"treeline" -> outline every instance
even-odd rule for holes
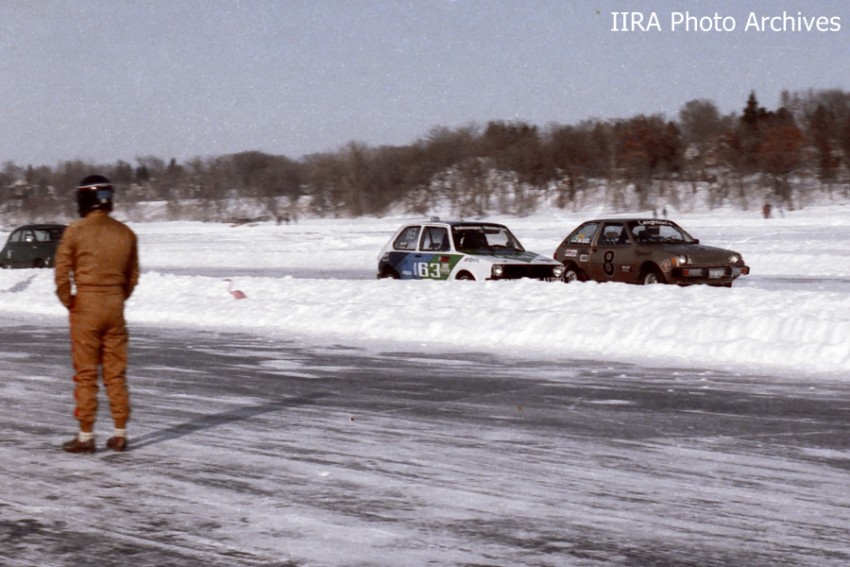
[[[134,165],[123,161],[108,165],[69,161],[55,166],[20,166],[6,161],[0,173],[0,214],[32,219],[75,216],[69,190],[84,176],[96,170],[111,178],[130,217],[140,203],[163,202],[170,219],[231,220],[248,201],[266,216],[281,218],[307,213],[319,216],[381,215],[391,209],[422,213],[446,205],[461,216],[492,212],[527,213],[544,199],[560,207],[574,206],[586,189],[604,186],[606,197],[615,208],[624,194],[636,195],[639,206],[651,206],[673,183],[706,187],[716,204],[761,199],[765,193],[780,206],[793,206],[795,187],[818,186],[847,193],[850,186],[850,93],[839,90],[783,92],[779,109],[767,110],[752,92],[740,112],[723,115],[711,100],[695,100],[685,103],[674,120],[655,114],[615,120],[589,120],[573,125],[550,125],[543,128],[522,122],[493,121],[485,125],[472,124],[458,128],[436,128],[411,145],[371,147],[354,141],[337,151],[310,155],[297,160],[255,151],[179,162],[141,156]],[[794,185],[793,179],[806,179],[810,183]]]

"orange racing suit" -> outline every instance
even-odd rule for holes
[[[70,312],[70,331],[75,387],[76,406],[74,415],[79,422],[81,431],[92,431],[97,412],[98,367],[102,366],[104,383],[109,401],[111,413],[117,429],[124,429],[131,412],[126,378],[127,356],[129,338],[124,318],[124,302],[129,298],[138,282],[139,272],[137,237],[129,227],[109,216],[107,211],[95,209],[66,229],[55,256],[55,275],[56,293],[62,303]],[[72,285],[77,290],[74,296]]]

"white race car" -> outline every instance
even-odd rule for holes
[[[379,256],[377,277],[402,279],[467,280],[495,280],[529,278],[544,280],[561,280],[565,266],[553,259],[525,250],[508,228],[496,223],[432,220],[403,225],[383,248]]]

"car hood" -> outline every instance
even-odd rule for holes
[[[498,250],[494,251],[478,251],[466,253],[469,256],[473,256],[494,263],[504,263],[527,264],[531,263],[540,264],[551,264],[556,265],[560,263],[551,258],[533,252],[527,251],[519,252],[507,250]]]
[[[710,262],[715,263],[719,262],[728,264],[730,255],[742,256],[734,251],[727,249],[699,244],[663,244],[661,245],[656,245],[655,248],[662,249],[673,254],[679,255],[683,254],[688,256],[692,262],[697,263]]]

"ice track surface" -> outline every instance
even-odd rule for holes
[[[850,563],[847,529],[850,524],[850,385],[840,380],[811,382],[693,368],[655,368],[619,363],[527,360],[476,352],[370,351],[330,344],[325,347],[239,334],[140,328],[133,331],[130,384],[135,411],[130,427],[131,450],[120,455],[103,449],[93,456],[63,454],[59,445],[73,433],[69,357],[65,327],[4,321],[0,331],[0,452],[4,481],[0,486],[0,564],[11,566],[339,566],[729,566],[843,566]],[[101,449],[111,429],[104,403],[96,431]]]

